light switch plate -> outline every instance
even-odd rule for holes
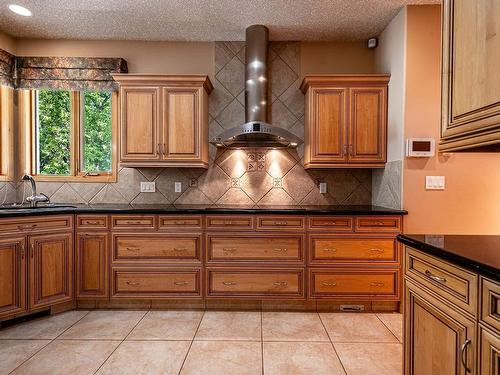
[[[182,183],[180,182],[175,182],[174,185],[174,190],[176,193],[180,193],[182,190]]]
[[[140,185],[140,192],[145,193],[154,193],[156,190],[155,186],[155,182],[141,182]]]
[[[444,190],[445,188],[445,176],[426,176],[426,190]]]
[[[319,185],[319,192],[322,194],[326,194],[327,192],[327,183],[325,182],[320,182]]]

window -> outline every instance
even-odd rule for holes
[[[96,91],[37,90],[32,93],[33,97],[32,146],[31,169],[33,174],[37,175],[39,180],[76,180],[85,179],[93,181],[115,181],[113,134],[114,130],[114,110],[116,99],[112,92]]]
[[[5,86],[0,86],[0,181],[11,181],[13,178],[14,169],[13,162],[13,133],[12,129],[13,125],[13,89]]]

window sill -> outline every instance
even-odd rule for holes
[[[115,173],[111,175],[87,176],[59,176],[37,175],[33,175],[33,176],[37,182],[68,182],[91,183],[112,183],[117,182],[117,177]]]

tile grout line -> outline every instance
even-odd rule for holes
[[[31,355],[22,362],[10,372],[8,373],[11,374],[19,368],[25,363],[27,362],[40,352],[45,348],[52,343],[59,337],[72,327],[79,322],[86,316],[91,312],[89,311],[88,310],[86,314],[85,314],[79,319],[64,330],[58,335],[55,338],[51,339],[37,339],[40,340],[48,340],[48,342],[38,350]],[[22,340],[27,340],[25,339],[19,339]],[[52,317],[51,315],[49,318]]]
[[[195,340],[197,334],[205,315],[206,311],[207,310],[203,310],[203,313],[201,317],[190,344],[182,362],[180,369],[179,367],[178,375],[180,375],[184,366],[190,351],[193,344]]]
[[[396,339],[397,343],[402,344],[402,343],[399,339],[390,328],[387,324],[385,324],[383,320],[379,317],[377,313],[375,313],[375,315],[379,321],[383,324],[384,327],[386,327]]]
[[[322,325],[325,330],[330,341],[330,343],[334,351],[345,374],[347,374],[347,371],[343,362],[342,361],[342,360],[336,349],[331,337],[329,331],[327,330],[320,313],[317,312],[319,318]]]
[[[144,318],[144,317],[152,310],[148,309],[139,320],[131,329],[128,333],[112,351],[101,364],[93,374],[95,375],[109,359],[114,353],[128,337],[133,330],[140,324]],[[104,341],[114,341],[112,340],[101,340]]]

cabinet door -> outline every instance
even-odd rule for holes
[[[93,299],[108,298],[109,294],[108,282],[109,268],[109,235],[106,233],[78,233],[76,240],[76,297],[80,299],[89,298]]]
[[[405,353],[404,358],[406,375],[460,375],[475,374],[475,359],[476,345],[475,341],[476,325],[475,321],[466,317],[464,313],[459,312],[439,301],[423,290],[421,286],[406,281],[405,328]]]
[[[387,91],[385,87],[372,87],[368,88],[350,88],[350,108],[349,131],[349,162],[370,163],[384,163],[386,160],[386,133],[387,129],[386,112],[386,99]]]
[[[500,338],[498,332],[494,334],[490,331],[480,326],[479,339],[480,346],[479,353],[479,360],[478,358],[479,365],[478,374],[483,375],[496,375],[500,374]]]
[[[305,162],[306,166],[310,163],[319,167],[323,164],[328,168],[328,163],[337,162],[346,162],[346,157],[345,146],[347,145],[346,128],[347,104],[347,90],[343,88],[310,88],[311,92],[308,101],[308,129],[306,138],[306,158]]]
[[[0,318],[23,312],[26,308],[26,271],[25,248],[25,237],[20,238],[14,238],[0,239]]]
[[[444,0],[443,5],[443,29],[442,94],[442,136],[440,150],[458,151],[464,149],[500,143],[500,74],[500,8],[498,0]]]
[[[61,234],[50,234],[29,237],[30,247],[29,272],[29,308],[36,308],[73,300],[73,240],[71,232]]]
[[[158,87],[129,87],[125,86],[120,89],[121,101],[121,160],[126,162],[135,161],[156,161],[161,158],[160,151],[160,128],[159,124],[160,118],[159,114],[160,106],[160,91]]]
[[[202,120],[200,116],[200,90],[196,88],[192,89],[188,88],[163,88],[162,96],[163,100],[163,144],[164,159],[172,161],[183,161],[196,160],[200,158],[200,146],[201,142],[200,135]]]

